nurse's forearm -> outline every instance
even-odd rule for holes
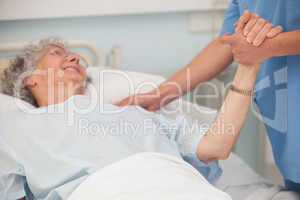
[[[219,160],[228,158],[238,138],[241,129],[245,121],[251,102],[251,97],[249,96],[243,95],[233,91],[229,91],[215,122],[206,134],[202,139],[198,145],[197,154],[200,159],[206,162],[214,160]],[[240,66],[238,69],[233,82],[234,86],[240,89],[247,90],[253,90],[255,84],[256,76],[258,71],[258,67],[248,67]]]
[[[169,98],[168,102],[164,103],[165,104],[178,97],[181,96],[195,88],[199,83],[207,81],[211,79],[226,68],[232,61],[233,59],[230,46],[225,44],[220,41],[219,37],[212,42],[198,55],[192,60],[192,62],[183,69],[179,71],[168,80],[159,87],[160,96],[163,98]]]
[[[276,37],[272,39],[268,40],[267,40],[265,45],[270,47],[271,51],[268,53],[270,53],[270,57],[284,56],[293,55],[300,55],[300,30],[296,30],[298,31],[286,32],[280,34]]]

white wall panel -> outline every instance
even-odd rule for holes
[[[69,0],[0,0],[0,20],[34,19],[47,18],[75,17],[90,16],[120,15],[127,14],[142,14],[146,13],[169,12],[191,11],[208,10],[218,8],[224,9],[227,5],[229,0],[75,0],[77,1]]]

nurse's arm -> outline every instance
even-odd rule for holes
[[[207,81],[213,78],[218,74],[224,70],[228,65],[232,63],[233,57],[230,46],[222,42],[222,38],[220,36],[214,40],[205,48],[184,68],[175,73],[171,78],[160,85],[159,88],[145,94],[139,94],[125,98],[120,102],[116,104],[120,106],[133,105],[138,105],[142,107],[151,111],[155,111],[164,106],[170,102],[183,95],[195,88],[199,83]]]
[[[247,96],[230,90],[227,96],[215,121],[205,135],[201,140],[198,145],[197,150],[197,155],[199,159],[205,162],[209,162],[215,160],[222,160],[227,159],[231,152],[238,138],[241,129],[245,121],[251,102],[251,96]],[[245,90],[253,90],[255,84],[256,76],[259,70],[259,66],[247,67],[240,65],[236,73],[233,83],[233,85],[237,88]]]
[[[297,31],[285,32],[280,34],[276,37],[272,39],[266,41],[266,44],[263,45],[268,46],[271,48],[271,52],[270,52],[272,57],[282,56],[295,55],[300,55],[300,30],[295,30]]]

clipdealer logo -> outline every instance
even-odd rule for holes
[[[264,77],[257,82],[255,89],[255,95],[254,100],[256,104],[252,103],[252,111],[258,119],[262,120],[265,125],[281,133],[287,133],[288,129],[288,68],[289,67],[285,66],[280,69],[275,71],[270,75]],[[254,107],[258,104],[259,110]]]

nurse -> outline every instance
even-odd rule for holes
[[[296,0],[232,0],[227,11],[220,36],[214,40],[197,56],[193,59],[191,63],[171,77],[169,80],[160,85],[159,89],[146,94],[140,94],[126,98],[118,104],[121,106],[131,104],[137,104],[149,110],[154,111],[195,88],[199,83],[207,81],[218,75],[222,71],[234,60],[244,65],[250,65],[254,62],[259,61],[262,65],[257,82],[254,99],[259,108],[261,116],[264,122],[271,142],[276,163],[285,181],[286,188],[300,193],[300,158],[298,154],[300,151],[300,125],[298,114],[300,110],[300,11],[300,1]],[[280,33],[282,29],[276,25],[281,25],[284,32]]]

